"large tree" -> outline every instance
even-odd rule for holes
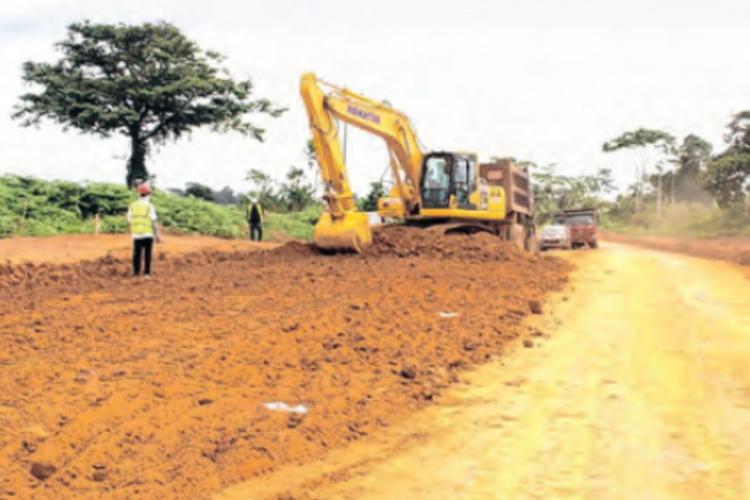
[[[713,197],[704,189],[702,175],[711,156],[713,148],[710,142],[694,134],[686,135],[682,142],[676,149],[676,157],[674,161],[677,166],[676,170],[667,174],[671,187],[671,193],[673,203],[676,198],[682,201],[702,202],[707,203],[711,201]]]
[[[731,148],[737,151],[746,152],[750,152],[750,110],[745,110],[734,115],[731,122],[727,125],[728,131],[725,135],[725,139],[729,146]]]
[[[259,169],[252,169],[247,172],[246,179],[253,184],[253,188],[248,193],[249,197],[259,202],[264,207],[271,210],[279,208],[279,199],[276,193],[275,181],[269,174]]]
[[[602,149],[605,152],[612,152],[627,149],[644,149],[651,148],[661,153],[664,157],[657,164],[658,177],[657,194],[657,212],[661,213],[662,186],[661,185],[664,161],[675,154],[675,137],[666,132],[656,129],[637,128],[639,129],[625,132],[619,136],[603,144]]]
[[[247,120],[247,114],[256,113],[278,116],[284,111],[265,99],[254,98],[251,80],[235,80],[219,65],[224,58],[217,53],[203,50],[176,27],[168,23],[133,25],[80,22],[69,25],[67,37],[55,46],[63,55],[56,63],[30,62],[23,63],[23,80],[36,87],[33,91],[22,95],[13,115],[25,126],[36,125],[44,118],[59,123],[66,129],[71,128],[105,137],[118,133],[130,138],[131,151],[127,166],[126,182],[129,186],[135,178],[148,178],[145,160],[151,146],[171,139],[175,140],[197,127],[207,125],[220,132],[233,130],[261,141],[265,130]]]
[[[742,111],[734,116],[728,127],[728,131],[724,138],[728,145],[727,149],[710,161],[704,174],[705,186],[716,198],[719,205],[723,208],[750,206],[747,202],[750,197],[750,111]]]
[[[286,181],[281,186],[279,194],[280,199],[284,203],[287,210],[292,211],[299,211],[315,203],[314,192],[314,187],[307,179],[304,169],[293,166],[291,166],[286,175]]]

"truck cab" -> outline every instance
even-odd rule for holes
[[[582,208],[563,211],[555,216],[555,222],[567,226],[570,230],[571,243],[573,247],[587,246],[591,248],[598,248],[597,231],[597,217],[596,210],[591,208]]]

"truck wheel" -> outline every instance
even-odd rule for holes
[[[537,255],[540,251],[540,244],[538,238],[533,233],[526,238],[525,247],[526,251]]]
[[[594,240],[589,243],[589,247],[593,249],[598,248],[598,241],[596,240]]]
[[[519,250],[523,251],[525,246],[525,229],[523,225],[512,223],[510,229],[510,241],[514,243]]]

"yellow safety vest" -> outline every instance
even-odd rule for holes
[[[150,203],[144,200],[138,200],[130,204],[131,218],[130,226],[132,234],[152,234],[152,227]]]

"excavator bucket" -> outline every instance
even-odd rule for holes
[[[333,218],[330,212],[326,211],[321,216],[314,229],[314,242],[317,247],[328,250],[337,250],[354,251],[360,254],[372,241],[372,235],[367,214],[359,212],[346,212],[340,217]]]

